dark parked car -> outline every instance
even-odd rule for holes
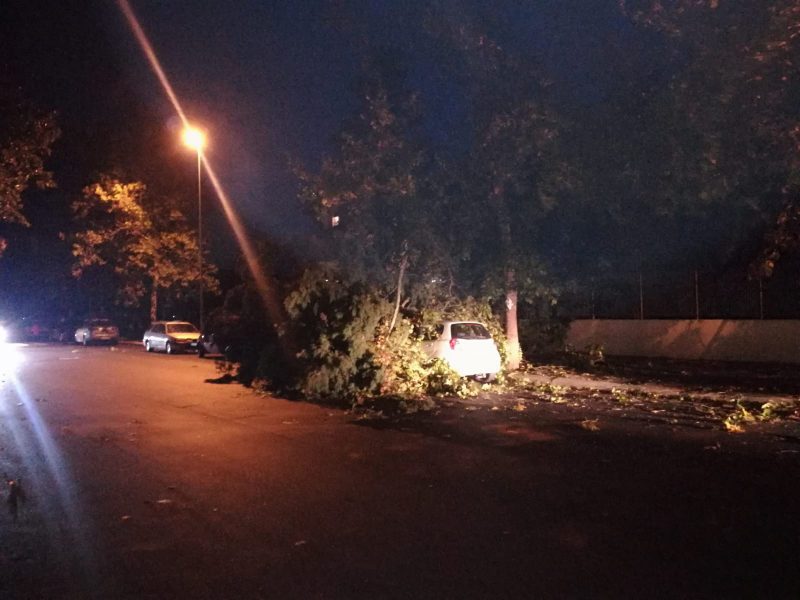
[[[49,341],[51,328],[49,321],[45,319],[30,316],[20,318],[6,321],[3,325],[7,341],[12,342],[34,342]]]
[[[197,348],[198,356],[202,358],[208,355],[222,356],[228,360],[234,361],[238,360],[242,345],[240,340],[229,334],[212,332],[210,333],[205,333],[199,338]]]
[[[74,340],[74,334],[76,330],[81,323],[81,321],[73,319],[61,319],[56,323],[54,324],[50,331],[50,340],[54,342],[65,343],[72,343]]]
[[[108,319],[91,319],[86,321],[83,325],[75,330],[74,337],[75,341],[84,345],[99,343],[104,343],[117,344],[119,341],[119,329],[113,322]]]
[[[247,346],[246,341],[251,345],[261,337],[252,329],[242,324],[240,316],[225,309],[219,308],[211,313],[206,322],[206,327],[198,343],[198,355],[202,357],[214,355],[224,357],[227,361],[238,362],[241,358],[242,349]]]

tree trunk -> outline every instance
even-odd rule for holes
[[[521,347],[519,342],[517,312],[517,306],[518,294],[516,288],[515,274],[513,269],[508,268],[506,274],[506,297],[505,302],[506,310],[505,319],[507,340],[506,344],[507,362],[507,367],[510,371],[519,369],[522,357]]]
[[[506,309],[505,330],[507,339],[506,346],[506,354],[507,362],[506,367],[510,370],[517,370],[520,366],[522,355],[518,332],[517,309],[518,295],[515,274],[512,264],[512,256],[513,240],[511,226],[511,216],[505,201],[503,184],[498,184],[493,188],[491,200],[496,209],[501,243],[505,257],[506,266],[505,270],[506,296],[505,303]]]
[[[389,330],[390,332],[394,329],[400,308],[402,295],[402,288],[404,273],[407,267],[408,262],[408,258],[406,254],[404,254],[401,261],[398,278],[395,306]]]
[[[152,285],[150,297],[150,317],[151,321],[157,321],[157,284],[154,282]]]

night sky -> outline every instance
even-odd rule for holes
[[[335,136],[358,106],[357,87],[364,59],[378,48],[389,48],[404,60],[410,87],[419,90],[429,138],[450,153],[463,149],[468,114],[464,91],[452,76],[452,57],[443,52],[424,27],[431,2],[410,0],[404,2],[335,0],[213,2],[166,0],[132,0],[132,5],[188,115],[210,132],[207,153],[235,206],[254,233],[281,240],[306,233],[314,226],[295,201],[296,181],[289,165],[291,159],[313,168],[333,149]],[[178,120],[115,2],[94,0],[67,2],[39,0],[4,0],[0,5],[0,56],[30,99],[42,108],[56,110],[63,134],[48,165],[53,170],[60,189],[48,193],[29,192],[26,207],[34,228],[6,234],[13,243],[0,267],[7,282],[19,275],[25,260],[37,261],[36,272],[50,271],[49,280],[58,279],[69,257],[66,245],[57,241],[54,234],[69,227],[68,202],[97,174],[114,168],[149,181],[159,179],[191,200],[194,189],[194,156],[180,145]],[[620,16],[616,0],[543,0],[532,2],[466,0],[442,3],[452,14],[467,15],[506,49],[542,67],[561,106],[576,114],[599,115],[624,86],[636,89],[659,85],[669,76],[660,69],[652,36]],[[237,252],[224,220],[209,203],[210,249],[225,266]],[[61,252],[60,260],[52,260],[48,252]]]
[[[210,131],[209,156],[245,218],[261,229],[278,234],[307,226],[294,201],[294,181],[287,164],[290,157],[314,167],[356,105],[356,84],[362,62],[371,47],[388,46],[399,49],[408,63],[410,84],[420,89],[431,136],[443,144],[458,143],[464,114],[461,90],[448,78],[447,69],[424,28],[427,2],[316,0],[303,2],[242,0],[232,3],[134,0],[132,4],[187,112]],[[140,145],[126,126],[163,134],[162,145],[169,150],[170,135],[176,140],[170,167],[192,169],[191,157],[180,158],[174,113],[114,2],[54,2],[10,0],[3,3],[4,44],[24,86],[42,106],[58,109],[65,134],[53,163],[67,188],[81,186],[81,171],[99,169],[106,158],[91,147],[118,144],[111,152],[127,159],[121,146]],[[600,103],[619,75],[607,61],[610,52],[629,51],[637,44],[632,27],[618,14],[614,0],[555,0],[536,2],[493,2],[489,11],[478,2],[463,3],[498,40],[520,54],[536,56],[559,85],[565,101],[590,106]]]

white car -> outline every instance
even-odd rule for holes
[[[430,357],[443,359],[455,371],[462,377],[472,377],[479,381],[493,381],[501,368],[501,357],[493,339],[487,328],[482,323],[471,321],[448,321],[438,326],[436,339],[423,342],[423,348]]]
[[[196,351],[201,332],[192,324],[184,321],[158,321],[151,324],[150,328],[144,333],[143,344],[146,351],[162,350],[168,354],[184,351]]]
[[[96,343],[104,343],[117,344],[119,341],[119,329],[113,322],[107,319],[90,319],[75,331],[74,336],[75,342],[83,344],[84,346]]]

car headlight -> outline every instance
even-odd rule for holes
[[[8,337],[6,329],[2,326],[0,324],[0,343],[4,343],[7,341],[7,337]]]

